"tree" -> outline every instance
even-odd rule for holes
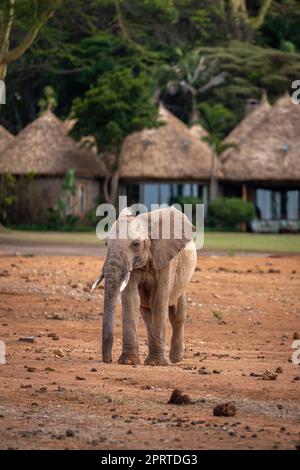
[[[253,37],[253,34],[261,28],[272,4],[272,0],[260,0],[258,10],[253,12],[253,7],[247,4],[247,0],[220,0],[221,9],[223,18],[228,27],[229,36],[235,39],[250,42]]]
[[[20,58],[30,47],[36,38],[39,32],[42,27],[54,13],[55,10],[58,5],[60,0],[56,0],[42,1],[43,6],[41,10],[37,0],[23,0],[17,3],[16,0],[3,0],[3,3],[0,9],[0,79],[4,80],[6,76],[8,64]],[[11,38],[12,30],[19,13],[23,14],[23,21],[25,22],[24,16],[26,16],[34,19],[23,39],[14,47],[10,49]]]
[[[103,153],[107,152],[115,154],[115,161],[112,169],[107,169],[107,176],[105,184],[105,197],[108,202],[115,203],[117,192],[121,145],[126,136],[147,127],[156,127],[161,124],[157,121],[158,109],[153,100],[154,87],[147,74],[142,71],[134,73],[130,68],[123,68],[108,72],[100,76],[96,84],[83,97],[74,99],[72,111],[78,121],[74,129],[74,136],[79,137],[91,135],[95,136],[98,148]]]
[[[199,121],[203,124],[208,132],[208,135],[201,139],[205,141],[209,144],[212,150],[212,160],[210,180],[210,188],[209,195],[210,201],[214,200],[218,194],[218,190],[217,165],[221,158],[221,156],[228,148],[237,148],[236,144],[232,143],[222,143],[222,132],[227,125],[227,121],[233,119],[233,114],[221,104],[216,104],[212,106],[206,103],[202,103],[199,107],[201,112],[202,120]]]

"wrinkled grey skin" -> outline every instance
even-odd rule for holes
[[[167,240],[160,238],[154,240],[150,225],[155,223],[149,221],[149,213],[141,214],[134,218],[127,208],[120,215],[115,227],[117,232],[126,217],[128,222],[134,220],[140,223],[130,233],[125,240],[112,238],[110,231],[107,240],[107,254],[103,268],[102,274],[95,283],[94,288],[101,282],[101,277],[105,277],[105,289],[102,340],[102,356],[104,362],[111,362],[112,355],[114,315],[120,289],[124,289],[122,293],[122,353],[119,359],[120,364],[139,364],[138,320],[141,315],[147,327],[149,352],[144,364],[157,365],[166,365],[170,363],[166,353],[165,336],[166,322],[168,315],[172,326],[173,332],[169,357],[172,362],[178,362],[182,360],[184,352],[184,324],[186,313],[186,288],[193,274],[196,263],[196,249],[192,237],[177,239],[173,236]],[[169,215],[169,211],[177,209],[168,208],[157,211],[159,224],[164,216]],[[187,219],[180,212],[180,217]]]

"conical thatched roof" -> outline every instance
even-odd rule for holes
[[[248,116],[242,122],[227,138],[226,141],[236,143],[239,148],[229,150],[223,159],[223,168],[224,180],[246,181],[291,182],[300,181],[300,106],[293,104],[290,96],[286,94],[278,100],[272,108],[265,101]]]
[[[0,155],[4,148],[8,146],[8,144],[12,142],[14,138],[14,136],[5,128],[1,125],[0,126]]]
[[[207,136],[208,134],[208,133],[204,127],[203,127],[199,124],[195,124],[189,129],[193,136],[200,140],[202,140],[202,138]]]
[[[128,179],[151,180],[155,179],[164,180],[190,180],[201,181],[208,180],[210,176],[211,166],[211,150],[207,144],[194,136],[183,122],[178,119],[161,105],[160,108],[160,120],[167,124],[155,129],[146,129],[140,132],[135,133],[126,138],[123,145],[121,153],[121,169],[120,176]]]
[[[61,121],[51,112],[47,112],[23,129],[13,141],[9,145],[0,159],[0,173],[7,172],[17,175],[25,174],[31,171],[33,171],[40,175],[64,175],[69,169],[74,168],[78,176],[95,177],[99,177],[104,175],[104,170],[98,158],[91,152],[79,148],[74,140],[65,134],[65,128],[61,125]]]

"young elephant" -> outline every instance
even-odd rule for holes
[[[169,359],[174,363],[182,360],[184,352],[184,323],[186,315],[186,289],[194,271],[196,263],[196,249],[193,239],[193,228],[186,216],[175,208],[171,207],[141,214],[134,217],[129,209],[124,209],[108,234],[107,243],[108,250],[102,272],[92,287],[96,288],[105,277],[105,287],[102,344],[102,354],[104,362],[111,362],[112,358],[113,332],[114,314],[119,292],[122,291],[122,353],[119,359],[120,364],[139,364],[138,321],[140,312],[146,325],[148,334],[148,356],[145,361],[145,365],[166,365],[170,363],[166,355],[165,334],[165,328],[168,315],[173,329]],[[168,220],[166,225],[170,233],[166,239],[163,225]],[[125,236],[119,236],[125,225],[129,227]]]

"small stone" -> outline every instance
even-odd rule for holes
[[[96,368],[92,368],[91,371],[92,372],[97,372],[97,369]]]
[[[73,430],[69,429],[67,429],[66,432],[66,436],[69,437],[74,437],[75,434]]]
[[[57,357],[64,357],[64,354],[62,350],[60,349],[58,349],[54,351],[54,355]]]
[[[60,320],[64,320],[64,315],[60,313],[49,313],[51,314],[46,314],[46,319]]]
[[[300,339],[300,334],[298,332],[294,332],[293,337],[294,340],[296,340]]]
[[[280,366],[276,368],[275,372],[278,374],[283,373],[283,371],[282,366],[281,368]]]
[[[30,367],[26,366],[26,370],[31,373],[33,373],[37,370],[36,369],[35,367]]]
[[[292,379],[295,381],[299,381],[300,380],[300,376],[296,376]]]
[[[53,339],[54,340],[58,340],[61,338],[55,333],[49,333],[48,336],[49,337]]]
[[[277,378],[277,374],[273,372],[272,371],[267,369],[263,375],[262,374],[262,379],[265,380],[276,380]]]
[[[236,412],[236,407],[234,403],[232,402],[226,402],[228,403],[223,403],[216,405],[213,411],[214,416],[221,416],[230,417],[235,416]]]
[[[76,379],[79,380],[84,381],[82,380],[86,380],[86,378],[82,376],[76,375]]]
[[[172,393],[170,398],[168,402],[169,404],[184,405],[192,404],[192,401],[189,395],[185,394],[180,390],[179,389],[175,389]]]
[[[28,389],[32,388],[32,385],[30,384],[21,383],[20,388],[23,389]]]
[[[55,371],[55,369],[51,367],[46,367],[45,370],[47,372],[51,372]]]
[[[34,343],[36,340],[37,339],[33,336],[20,336],[19,339],[19,341],[31,343]]]

